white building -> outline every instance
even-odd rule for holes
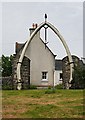
[[[54,84],[55,86],[61,84],[62,84],[62,60],[58,59],[60,60],[55,60],[55,66],[54,79]]]
[[[41,87],[53,86],[61,83],[62,70],[61,69],[62,67],[59,68],[60,63],[61,65],[61,61],[57,60],[55,62],[55,56],[57,56],[53,54],[53,53],[44,42],[41,38],[40,35],[40,30],[33,38],[30,42],[26,50],[25,54],[25,58],[27,58],[29,63],[28,68],[27,68],[26,64],[24,67],[21,68],[23,68],[22,73],[23,74],[22,77],[22,83],[25,84],[29,83],[29,84]],[[22,50],[25,44],[21,44],[17,43],[16,46],[16,48],[15,61],[17,57],[18,58],[16,63],[14,63],[14,66],[17,66],[15,64],[17,63],[19,58],[16,56],[20,56]],[[16,79],[16,67],[15,67],[13,77],[16,82],[17,77]],[[32,32],[37,28],[32,28],[28,29],[30,30],[30,34],[31,36]],[[23,63],[21,64],[24,64],[24,60]],[[55,64],[56,62],[56,66]],[[58,64],[59,62],[59,65]]]

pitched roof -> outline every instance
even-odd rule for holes
[[[26,43],[27,42],[23,43],[20,43],[16,42],[16,52],[15,50],[16,54],[21,50],[22,50],[24,46]],[[46,45],[46,48],[51,52],[54,57],[56,57],[56,55],[54,55],[50,48]],[[44,41],[40,38],[41,42],[43,42],[44,46],[45,45]]]

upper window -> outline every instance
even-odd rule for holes
[[[48,72],[42,72],[42,80],[43,80],[47,81],[48,79]]]

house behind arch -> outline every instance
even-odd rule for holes
[[[57,66],[55,67],[55,63],[56,63],[55,60],[56,55],[53,54],[53,53],[44,42],[40,37],[40,30],[34,37],[29,44],[26,51],[23,62],[22,61],[21,72],[22,86],[23,84],[22,88],[24,89],[30,86],[31,85],[29,84],[34,85],[38,87],[44,87],[53,86],[60,83],[59,78],[57,74],[61,74],[59,73],[57,73],[56,70]],[[20,44],[16,42],[16,54],[14,55],[13,66],[13,73],[14,87],[16,90],[17,82],[16,84],[17,79],[16,75],[17,63],[21,54],[23,48],[25,44],[24,42],[24,44]],[[34,30],[35,30],[37,26],[29,29],[30,31],[30,36]]]
[[[40,31],[38,31],[36,35],[34,37],[30,42],[26,50],[26,52],[23,61],[21,65],[21,75],[22,85],[22,89],[26,89],[30,87],[30,85],[34,85],[38,87],[43,87],[54,86],[62,83],[63,82],[65,89],[68,81],[69,83],[70,72],[69,59],[68,61],[67,56],[61,60],[55,60],[56,55],[53,54],[53,53],[40,37]],[[16,42],[16,54],[14,54],[14,57],[12,66],[13,70],[13,85],[15,90],[17,86],[17,75],[16,77],[17,64],[19,60],[21,53],[26,43],[26,42],[22,44]],[[79,60],[82,66],[83,64],[81,62],[77,56],[72,56],[73,62],[78,61],[79,63]],[[37,26],[36,27],[30,28],[30,36],[34,30],[35,30]],[[62,74],[63,71],[63,76]]]

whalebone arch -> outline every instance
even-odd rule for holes
[[[35,30],[31,35],[27,41],[21,53],[18,64],[17,65],[17,84],[18,82],[17,89],[20,90],[21,88],[21,83],[22,85],[21,80],[21,72],[20,71],[22,62],[26,52],[26,50],[29,44],[33,38],[37,33],[39,30],[40,32],[40,29],[46,25],[53,31],[54,31],[54,32],[58,37],[59,39],[62,43],[65,49],[69,60],[70,70],[70,77],[69,82],[71,82],[72,78],[72,74],[73,68],[72,70],[73,66],[72,62],[73,64],[73,62],[70,51],[64,39],[58,30],[50,23],[45,21],[46,22],[41,23]]]

